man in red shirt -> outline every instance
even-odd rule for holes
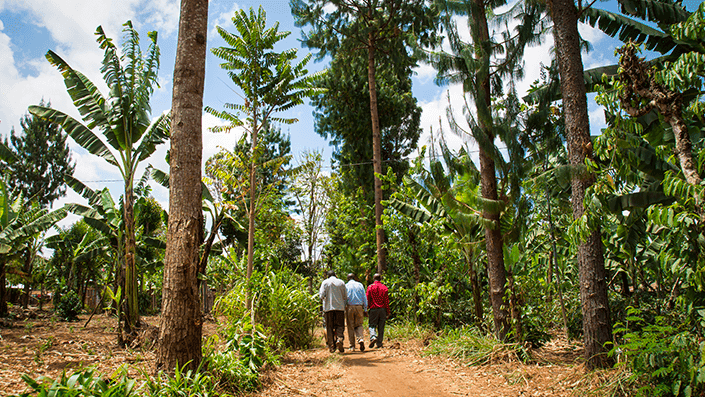
[[[390,315],[388,289],[385,285],[381,283],[381,275],[377,273],[373,277],[374,282],[367,287],[366,295],[368,302],[369,316],[370,348],[376,347],[383,348],[384,331],[386,320]]]

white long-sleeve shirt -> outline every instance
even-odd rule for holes
[[[343,281],[334,276],[331,276],[322,282],[319,292],[319,296],[323,303],[323,311],[326,312],[335,310],[344,312],[347,300],[347,292],[345,284]]]

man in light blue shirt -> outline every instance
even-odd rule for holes
[[[345,285],[343,281],[337,278],[335,272],[331,270],[326,273],[328,277],[321,285],[319,292],[319,296],[323,303],[324,318],[326,323],[327,341],[328,346],[331,353],[335,352],[336,346],[340,353],[344,353],[344,344],[345,310],[347,302],[347,293]]]
[[[353,272],[347,275],[348,281],[346,285],[347,295],[346,318],[348,335],[350,342],[350,349],[354,351],[356,340],[359,345],[360,351],[365,351],[363,321],[364,314],[367,310],[367,300],[365,288],[360,282],[356,281]]]

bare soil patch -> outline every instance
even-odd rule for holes
[[[347,350],[343,353],[329,353],[322,342],[312,350],[288,352],[282,357],[280,366],[266,370],[263,374],[263,388],[252,397],[288,396],[498,396],[571,396],[589,390],[591,379],[585,376],[580,361],[580,346],[558,338],[542,348],[532,350],[532,363],[526,364],[519,361],[498,362],[482,366],[468,366],[452,360],[424,355],[423,341],[387,341],[385,349],[368,349],[364,352]],[[56,379],[64,372],[91,367],[108,377],[123,366],[131,377],[142,379],[143,373],[151,373],[155,360],[149,335],[145,335],[143,346],[121,349],[116,345],[115,318],[105,315],[96,315],[84,329],[88,315],[81,315],[79,321],[70,323],[57,321],[47,312],[30,311],[24,314],[27,318],[3,321],[0,325],[0,395],[17,394],[27,389],[21,374],[27,374],[34,378],[44,375]],[[158,323],[158,317],[142,317],[153,336]],[[204,323],[204,337],[213,334],[218,326],[212,321]]]

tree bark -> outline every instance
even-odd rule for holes
[[[683,103],[682,94],[671,90],[667,87],[656,82],[654,78],[652,69],[636,53],[636,44],[630,43],[619,49],[621,71],[619,76],[624,84],[624,89],[620,95],[621,104],[627,113],[633,117],[638,117],[655,109],[664,116],[664,121],[670,125],[674,135],[678,160],[687,182],[692,185],[697,186],[702,182],[692,152],[692,143],[682,113]],[[632,105],[646,98],[648,105],[644,106]],[[696,196],[697,205],[701,206],[700,199]]]
[[[203,217],[201,208],[202,116],[208,12],[208,0],[182,0],[181,5],[173,90],[170,173],[169,218],[164,274],[162,310],[156,368],[172,373],[177,365],[189,365],[190,369],[197,370],[201,361],[202,318],[200,310],[197,280],[198,252],[202,236]]]
[[[483,217],[491,221],[494,227],[485,227],[485,236],[488,259],[488,274],[490,293],[490,301],[493,311],[493,316],[496,336],[504,342],[510,332],[509,315],[505,288],[507,280],[503,254],[503,239],[500,228],[500,214],[496,211],[483,210]],[[478,120],[488,144],[493,144],[494,138],[491,108],[491,96],[489,70],[490,66],[489,30],[485,11],[486,7],[483,0],[474,0],[472,17],[474,21],[472,29],[472,34],[475,45],[475,55],[482,63],[476,77],[477,82],[475,88],[475,102]],[[483,198],[494,201],[498,200],[495,164],[494,160],[480,142],[480,167],[481,193]]]
[[[255,161],[258,142],[258,131],[257,116],[259,109],[253,103],[253,120],[252,131],[251,154],[250,174],[249,176],[250,184],[249,193],[250,197],[248,221],[248,240],[247,263],[246,275],[247,279],[246,296],[246,308],[249,310],[252,306],[252,287],[250,283],[254,265],[254,250],[255,228],[256,206],[256,186],[257,182],[256,177],[256,165]]]
[[[382,275],[386,269],[386,249],[384,248],[385,236],[382,219],[383,210],[382,205],[382,183],[378,176],[382,174],[381,155],[381,134],[379,120],[377,101],[376,78],[376,66],[375,61],[376,45],[374,35],[371,31],[368,35],[368,78],[373,139],[373,166],[375,174],[374,181],[375,217],[376,230],[375,228],[377,255],[377,272]]]
[[[584,166],[586,159],[592,159],[592,147],[590,136],[587,101],[583,76],[583,70],[577,26],[578,14],[573,0],[549,0],[548,4],[554,24],[555,47],[558,61],[564,110],[565,124],[567,128],[567,141],[570,163],[576,170]],[[607,355],[607,343],[612,341],[612,332],[601,233],[599,229],[591,231],[587,238],[579,243],[578,254],[581,305],[583,317],[583,331],[584,351],[587,369],[609,367],[613,362]],[[572,204],[574,220],[581,218],[585,212],[584,203],[585,192],[594,182],[594,176],[581,172],[574,171],[572,178]]]
[[[124,316],[125,331],[130,341],[136,334],[136,330],[140,324],[138,301],[138,294],[135,258],[136,252],[136,244],[134,218],[134,195],[132,178],[130,175],[125,182],[125,190],[123,199],[124,207],[125,233],[124,270],[125,276],[123,290],[124,308],[123,312]]]

